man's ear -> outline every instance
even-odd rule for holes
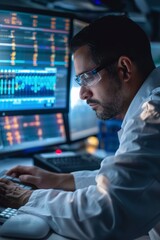
[[[130,79],[131,74],[132,70],[131,72],[132,66],[132,62],[129,58],[125,56],[121,56],[118,61],[118,63],[119,75],[122,80],[126,82]]]

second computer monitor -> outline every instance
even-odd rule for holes
[[[45,151],[51,147],[57,147],[62,144],[66,143],[67,139],[66,138],[66,134],[64,124],[63,116],[60,112],[56,114],[44,114],[38,115],[16,116],[6,116],[0,118],[0,156],[13,156],[11,155],[25,156],[28,154],[40,152]]]
[[[90,136],[97,135],[98,131],[98,124],[96,115],[94,111],[88,106],[86,102],[80,99],[79,94],[80,88],[78,84],[74,81],[75,76],[75,72],[73,62],[72,63],[71,82],[70,95],[70,99],[69,120],[69,128],[70,142],[84,139]],[[78,19],[74,19],[73,24],[73,33],[75,34],[88,24],[88,23],[83,20]]]

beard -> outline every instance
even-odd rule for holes
[[[97,117],[98,118],[102,120],[108,120],[116,117],[124,113],[127,105],[128,105],[128,101],[124,94],[122,92],[122,88],[121,81],[118,76],[116,71],[114,72],[112,72],[112,76],[110,76],[110,83],[111,81],[109,96],[110,94],[110,98],[108,102],[104,99],[102,103],[101,101],[94,99],[88,99],[87,101],[88,105],[90,103],[94,103],[98,105],[98,107],[99,108],[95,109]]]
[[[99,105],[98,109],[96,111],[95,109],[97,118],[101,119],[102,120],[108,120],[116,117],[122,113],[124,109],[124,98],[123,101],[121,95],[120,91],[117,91],[116,94],[113,94],[113,98],[107,103],[106,102],[104,103],[97,100],[88,100],[87,103],[95,103]]]
[[[113,104],[112,102],[112,106],[104,106],[100,105],[102,106],[102,111],[98,111],[97,109],[96,114],[97,118],[101,119],[102,120],[108,120],[114,118],[118,115],[120,114],[120,112],[118,108],[116,107],[118,106],[113,105]]]

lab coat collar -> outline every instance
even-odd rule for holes
[[[155,88],[160,87],[160,67],[158,67],[154,69],[147,78],[142,85],[133,99],[129,107],[122,123],[122,129],[128,120],[135,114],[135,110],[137,109],[138,110],[140,105],[142,105],[146,98],[148,98],[151,94]]]

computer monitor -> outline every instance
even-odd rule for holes
[[[48,114],[20,116],[6,116],[0,118],[0,156],[11,156],[16,155],[23,156],[21,155],[31,154],[43,151],[45,151],[54,146],[54,148],[60,144],[66,143],[66,136],[64,124],[63,113],[57,113],[55,114]]]
[[[79,87],[74,81],[74,68],[72,65],[71,83],[70,94],[71,98],[70,105],[70,112],[68,115],[67,113],[39,114],[12,116],[8,116],[0,117],[0,156],[5,155],[13,156],[11,155],[17,155],[17,154],[21,156],[26,153],[30,154],[47,151],[63,145],[70,142],[80,140],[92,135],[96,135],[98,131],[98,126],[97,119],[95,114],[86,103],[79,99]],[[85,26],[85,22],[79,20],[75,20],[74,23],[76,28]]]
[[[21,115],[41,113],[49,113],[68,112],[69,106],[69,89],[70,67],[70,59],[69,44],[72,31],[72,15],[58,12],[36,9],[30,9],[4,6],[0,8],[0,90],[0,116],[13,115]]]
[[[69,133],[69,137],[71,142],[81,140],[86,138],[90,136],[97,135],[98,131],[98,123],[96,115],[94,111],[87,105],[85,101],[81,100],[79,96],[79,92],[80,88],[78,84],[74,81],[75,73],[74,67],[72,61],[71,81],[70,94],[70,108],[68,116]],[[73,34],[75,34],[88,24],[88,23],[80,19],[74,19],[73,22]]]

